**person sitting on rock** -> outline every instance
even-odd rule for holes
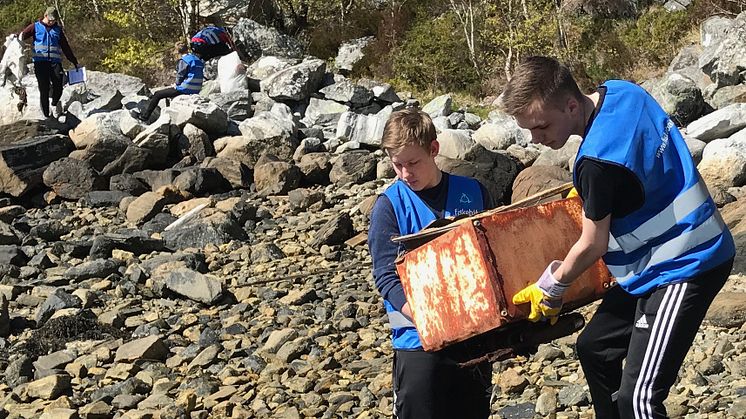
[[[475,179],[453,175],[441,171],[434,161],[439,151],[435,128],[429,115],[417,109],[407,109],[393,113],[383,129],[382,149],[391,160],[398,179],[378,197],[372,212],[369,233],[369,246],[373,264],[373,275],[376,286],[383,298],[392,331],[394,353],[393,370],[394,414],[397,419],[426,419],[441,418],[484,419],[490,415],[490,401],[491,365],[486,361],[473,367],[459,368],[458,361],[472,358],[465,344],[457,344],[439,351],[427,352],[423,350],[418,332],[412,320],[412,314],[394,263],[403,248],[392,241],[392,237],[415,233],[436,219],[474,213],[494,207],[485,188]]]
[[[54,108],[54,117],[59,117],[62,112],[60,100],[63,88],[63,79],[62,54],[77,68],[79,64],[67,40],[62,27],[59,23],[59,13],[55,7],[47,7],[43,18],[27,26],[18,36],[23,40],[33,37],[34,39],[32,60],[40,94],[40,103],[42,112],[45,118],[50,117],[50,85],[52,104]]]
[[[177,68],[176,83],[175,87],[166,88],[158,91],[151,97],[146,107],[144,112],[140,113],[135,112],[135,116],[144,121],[148,121],[161,99],[172,98],[186,94],[199,94],[203,84],[203,76],[204,62],[199,52],[195,51],[189,53],[186,44],[180,41],[176,45],[176,49],[178,53],[183,55],[177,64]]]
[[[192,37],[190,41],[192,49],[200,53],[204,61],[208,61],[213,58],[226,55],[235,50],[235,46],[231,37],[226,29],[218,26],[210,25],[200,30]]]

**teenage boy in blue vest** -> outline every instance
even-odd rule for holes
[[[77,68],[78,62],[70,47],[62,27],[59,23],[59,13],[55,7],[47,7],[43,18],[27,26],[20,34],[21,41],[33,37],[34,41],[32,59],[40,95],[40,104],[44,117],[50,117],[50,84],[51,86],[51,98],[55,113],[54,117],[59,117],[61,113],[61,105],[59,101],[61,97],[63,88],[62,54]]]
[[[397,419],[448,419],[452,418],[475,419],[487,418],[490,413],[489,401],[492,366],[486,362],[472,368],[459,368],[454,360],[460,358],[462,348],[454,347],[436,352],[424,352],[417,331],[411,319],[412,315],[394,264],[396,258],[404,249],[392,241],[391,237],[415,233],[437,218],[475,213],[493,207],[486,189],[476,180],[442,172],[434,162],[439,150],[435,127],[427,114],[416,109],[407,109],[393,113],[383,129],[382,148],[390,159],[398,178],[377,200],[372,211],[369,234],[369,246],[373,262],[373,274],[376,285],[383,298],[392,331],[394,353],[393,372],[394,414]]]
[[[199,52],[194,51],[190,54],[185,43],[177,43],[176,47],[179,54],[183,54],[177,65],[177,71],[175,87],[166,88],[158,91],[151,97],[144,112],[140,113],[135,112],[135,116],[144,121],[148,121],[152,113],[162,99],[171,98],[186,94],[199,94],[203,84],[203,78],[204,62],[201,57]]]
[[[531,131],[533,141],[557,149],[563,146],[571,134],[583,137],[574,167],[574,184],[583,201],[582,235],[562,261],[553,261],[537,282],[518,293],[513,300],[515,304],[530,303],[530,320],[555,319],[561,307],[563,293],[575,279],[601,256],[619,285],[608,292],[577,342],[578,355],[590,389],[597,418],[667,418],[664,402],[710,304],[729,276],[735,252],[734,242],[693,162],[683,138],[670,118],[647,92],[630,82],[609,79],[590,95],[582,95],[568,68],[552,58],[532,56],[518,65],[501,98],[503,110],[514,115],[519,126]]]

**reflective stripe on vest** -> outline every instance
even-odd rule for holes
[[[32,61],[41,61],[62,62],[62,50],[60,45],[60,41],[62,34],[62,28],[58,25],[48,27],[38,20],[34,25],[35,29]]]
[[[383,192],[389,198],[396,216],[400,234],[404,235],[418,232],[428,224],[436,219],[436,214],[405,184],[400,180],[398,180]],[[448,191],[444,216],[449,217],[464,214],[474,214],[484,209],[483,198],[479,183],[474,179],[448,174]],[[415,325],[400,312],[396,310],[389,301],[384,300],[384,304],[392,331],[393,348],[398,349],[418,349],[422,347]]]
[[[690,279],[727,261],[736,253],[733,240],[694,165],[683,137],[665,112],[642,88],[629,82],[609,81],[605,83],[606,94],[600,109],[579,149],[576,164],[588,158],[625,167],[640,181],[644,195],[643,206],[624,217],[611,217],[609,246],[604,259],[610,271],[623,289],[634,295],[642,295],[656,288]]]
[[[199,94],[203,84],[203,71],[204,63],[200,58],[193,54],[187,54],[182,57],[182,59],[187,65],[187,74],[184,80],[175,88],[180,92],[187,94]]]

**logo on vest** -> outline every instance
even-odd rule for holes
[[[641,329],[647,329],[649,328],[649,324],[648,323],[645,315],[643,314],[637,321],[635,324],[635,327]]]
[[[459,202],[463,204],[471,204],[472,202],[471,198],[465,193],[462,193],[461,197]]]

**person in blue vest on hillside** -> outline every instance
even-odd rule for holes
[[[537,281],[514,296],[513,303],[531,305],[529,320],[555,319],[561,309],[563,293],[580,274],[602,257],[618,284],[606,294],[596,312],[576,342],[578,355],[589,386],[597,418],[666,418],[665,400],[710,304],[729,276],[735,253],[734,241],[694,164],[684,139],[670,118],[647,92],[634,83],[610,79],[589,96],[581,93],[568,68],[550,57],[530,57],[518,65],[501,96],[501,107],[516,118],[518,125],[531,131],[533,141],[557,149],[562,147],[571,135],[583,136],[574,167],[574,184],[583,202],[582,235],[562,261],[553,261]]]
[[[451,418],[476,419],[488,418],[492,367],[487,361],[470,368],[459,368],[455,359],[464,359],[463,352],[466,348],[458,345],[435,352],[424,352],[394,263],[404,248],[391,241],[392,237],[418,232],[433,220],[465,214],[473,214],[493,207],[489,194],[477,180],[441,172],[435,162],[439,149],[435,128],[428,114],[416,109],[407,109],[393,113],[383,129],[382,148],[391,161],[398,178],[377,200],[371,214],[369,234],[369,247],[373,262],[373,275],[377,288],[382,295],[392,331],[394,353],[393,372],[394,414],[397,419],[447,419]]]
[[[39,90],[41,109],[44,117],[50,117],[50,89],[51,91],[51,100],[54,112],[54,117],[59,117],[63,111],[60,103],[63,87],[63,75],[62,58],[63,54],[77,69],[78,62],[70,47],[62,27],[59,21],[60,17],[56,7],[47,7],[43,18],[27,26],[19,36],[22,41],[33,37],[33,52],[32,59]]]
[[[225,28],[212,25],[209,25],[200,30],[191,38],[190,42],[193,50],[199,52],[205,62],[213,58],[226,55],[235,50],[235,46],[229,33]]]
[[[199,94],[203,84],[203,78],[204,62],[199,52],[194,51],[190,53],[186,44],[179,41],[176,45],[176,52],[183,55],[177,63],[176,83],[174,87],[162,89],[154,93],[145,107],[145,111],[141,113],[133,110],[134,116],[143,121],[148,121],[161,100],[187,94]]]

